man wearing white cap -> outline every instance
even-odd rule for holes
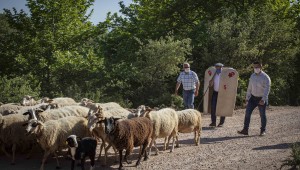
[[[183,97],[184,105],[185,109],[194,109],[194,97],[198,95],[200,83],[197,75],[195,72],[190,70],[190,64],[186,62],[183,65],[183,69],[185,70],[181,72],[177,79],[177,81],[175,91],[175,95],[177,95],[180,85],[182,84],[183,88]]]
[[[211,102],[211,124],[208,126],[215,127],[216,125],[216,110],[218,95],[220,79],[220,75],[222,71],[222,67],[225,66],[221,63],[217,63],[215,64],[216,72],[213,78],[209,83],[210,86],[213,86],[214,90],[213,91]],[[225,117],[223,116],[221,116],[220,121],[218,125],[218,127],[222,127],[225,121]]]

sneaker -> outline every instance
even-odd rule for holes
[[[219,123],[217,127],[223,127],[223,124],[225,123]]]
[[[216,123],[212,123],[208,126],[212,127],[216,127]]]
[[[238,131],[238,134],[249,135],[248,132],[248,130],[244,129],[240,131]]]
[[[266,132],[265,131],[261,131],[260,134],[260,136],[265,136],[266,134]]]

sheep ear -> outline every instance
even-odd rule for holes
[[[99,124],[106,122],[105,121],[105,120],[101,120],[96,123]]]
[[[122,118],[114,118],[112,117],[114,121],[115,122],[119,120],[120,119]]]
[[[24,127],[29,125],[27,124],[29,123],[25,123],[21,125],[24,126]]]
[[[23,113],[23,115],[27,115],[31,113],[28,112],[24,112],[26,113]]]

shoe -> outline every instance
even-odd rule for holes
[[[219,123],[217,127],[223,127],[223,124],[225,123]]]
[[[265,131],[261,131],[260,134],[260,136],[265,136],[266,134],[266,132]]]
[[[248,132],[248,130],[244,129],[240,131],[238,131],[238,134],[249,135]]]
[[[216,123],[212,123],[208,126],[212,127],[216,127]]]

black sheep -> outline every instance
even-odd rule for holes
[[[74,170],[75,159],[76,160],[81,160],[81,166],[82,170],[84,170],[85,159],[87,155],[90,159],[91,161],[91,165],[92,169],[94,166],[95,154],[96,154],[97,140],[93,138],[90,137],[80,138],[75,135],[71,135],[67,138],[66,142],[70,149],[72,160],[71,169]]]

